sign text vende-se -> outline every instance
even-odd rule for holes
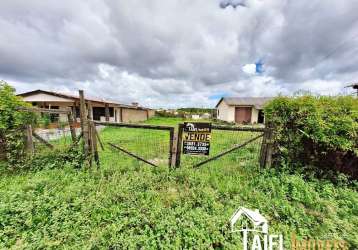
[[[188,122],[184,123],[183,146],[183,154],[202,155],[209,155],[210,146],[211,132],[211,124],[209,123],[193,123]]]

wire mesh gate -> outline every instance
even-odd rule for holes
[[[99,167],[99,161],[97,147],[98,140],[102,146],[98,131],[95,127],[101,125],[111,127],[134,129],[139,130],[130,137],[131,131],[124,131],[118,135],[113,130],[113,134],[107,133],[109,141],[108,144],[114,149],[118,150],[132,158],[153,166],[158,166],[164,159],[170,167],[179,167],[181,162],[181,150],[182,144],[183,124],[179,124],[176,139],[174,135],[174,127],[139,124],[117,123],[93,121],[86,107],[83,91],[79,90],[80,102],[80,113],[82,134],[84,143],[84,149],[85,157],[90,159],[90,167],[92,164],[91,158],[94,157]],[[230,159],[230,163],[245,162],[243,158],[249,158],[256,159],[256,164],[260,163],[261,166],[270,166],[272,150],[271,133],[271,129],[257,128],[218,126],[212,125],[211,128],[214,131],[212,143],[214,145],[212,151],[213,156],[207,156],[210,158],[201,159],[195,156],[196,162],[191,156],[183,156],[183,162],[187,161],[189,165],[197,167],[212,162],[220,162],[228,156],[235,159]],[[161,136],[154,135],[153,138],[159,138],[159,144],[153,142],[140,135],[149,135],[152,133],[143,133],[143,130],[157,131],[165,131],[169,132],[169,138],[164,136],[165,139],[160,139]],[[162,141],[168,144],[162,148],[167,148],[164,153],[154,154],[148,153],[145,157],[142,151],[151,148],[161,148],[160,146]],[[139,141],[141,146],[133,144],[133,141]],[[243,148],[248,151],[246,154]],[[233,139],[237,137],[242,139]]]
[[[140,124],[114,123],[93,121],[96,126],[106,126],[105,130],[101,133],[101,141],[106,145],[110,146],[112,149],[117,150],[130,157],[150,165],[152,166],[167,165],[171,165],[173,153],[174,127],[166,126],[160,126]]]
[[[55,149],[65,149],[77,142],[78,138],[76,137],[80,132],[79,128],[75,129],[78,123],[74,122],[73,115],[70,109],[51,109],[31,107],[18,107],[17,111],[30,112],[36,114],[36,122],[32,125],[28,125],[20,129],[25,130],[26,150],[29,154],[45,153],[49,150],[51,151]]]
[[[176,154],[175,165],[176,167],[185,166],[199,167],[205,164],[224,165],[222,164],[245,165],[259,165],[263,152],[263,138],[267,130],[265,128],[243,127],[218,126],[212,125],[211,128],[210,156],[198,155],[188,155],[182,154],[182,140],[184,125],[180,123],[178,130],[178,138],[176,148]]]
[[[264,128],[247,127],[211,126],[211,147],[209,156],[199,155],[194,156],[182,154],[182,148],[183,124],[179,124],[176,137],[174,133],[175,128],[170,126],[162,126],[138,124],[117,123],[90,121],[97,126],[104,126],[106,127],[101,134],[100,142],[109,146],[113,149],[126,155],[131,158],[152,166],[167,165],[170,167],[199,167],[203,165],[210,164],[221,166],[224,164],[238,166],[264,166],[270,149],[268,135],[268,129]],[[119,158],[115,162],[123,161],[123,157]]]

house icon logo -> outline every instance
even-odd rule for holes
[[[259,210],[251,210],[243,207],[236,210],[236,211],[233,215],[230,220],[230,224],[231,230],[232,232],[243,231],[248,231],[261,233],[266,234],[268,233],[268,223],[266,219],[259,213]],[[252,222],[250,223],[242,223],[241,225],[241,229],[237,230],[235,226],[237,222],[243,219],[245,217],[246,221],[244,222]]]
[[[194,124],[192,123],[186,123],[186,127],[188,131],[196,131],[196,128]]]
[[[244,250],[253,249],[257,250],[278,249],[283,250],[283,238],[282,234],[278,235],[269,235],[269,228],[267,219],[259,213],[259,210],[251,210],[245,207],[241,207],[237,209],[230,219],[230,228],[232,233],[237,233],[242,234],[242,241]]]

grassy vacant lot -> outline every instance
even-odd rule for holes
[[[270,170],[259,170],[255,158],[258,148],[258,143],[253,145],[245,150],[231,155],[195,170],[189,166],[199,159],[183,157],[183,168],[170,171],[166,165],[168,137],[166,132],[146,132],[121,128],[107,128],[100,132],[103,141],[117,143],[159,164],[160,168],[154,168],[108,148],[100,153],[102,167],[98,170],[77,170],[64,165],[62,169],[52,169],[16,174],[3,173],[0,177],[0,248],[35,249],[41,248],[88,249],[134,249],[142,247],[146,249],[178,249],[183,248],[206,249],[214,248],[235,249],[241,248],[241,242],[239,237],[230,233],[227,227],[228,219],[238,207],[257,208],[269,221],[271,233],[283,233],[287,241],[292,231],[298,235],[321,239],[345,239],[358,248],[358,194],[355,186],[347,187],[344,181],[338,185],[325,180],[307,179],[298,174],[294,175]],[[236,135],[230,134],[213,134],[213,143],[226,147],[253,136],[251,134]],[[156,118],[148,123],[173,125],[182,120]],[[213,145],[212,153],[218,152],[221,148]]]

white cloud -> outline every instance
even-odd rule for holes
[[[306,81],[296,86],[297,90],[307,90],[313,93],[314,94],[331,95],[335,95],[340,93],[344,91],[344,87],[348,84],[338,81],[331,80],[331,81],[327,80],[315,79],[311,79],[313,80]]]
[[[154,0],[111,1],[95,0],[73,1],[43,1],[1,0],[0,5],[0,78],[12,82],[19,91],[33,90],[38,88],[63,91],[73,91],[83,87],[88,94],[116,99],[125,102],[137,101],[150,106],[169,106],[214,105],[209,97],[218,94],[266,96],[282,93],[289,94],[302,88],[323,94],[339,93],[346,83],[358,78],[358,57],[352,56],[357,53],[356,37],[358,33],[356,18],[356,0],[326,1],[245,0],[246,7],[220,8],[220,0],[174,0],[170,1]],[[251,63],[260,59],[265,63],[265,75],[255,75],[256,65]]]
[[[242,67],[242,71],[249,75],[255,75],[256,73],[256,65],[254,64],[247,64]]]

